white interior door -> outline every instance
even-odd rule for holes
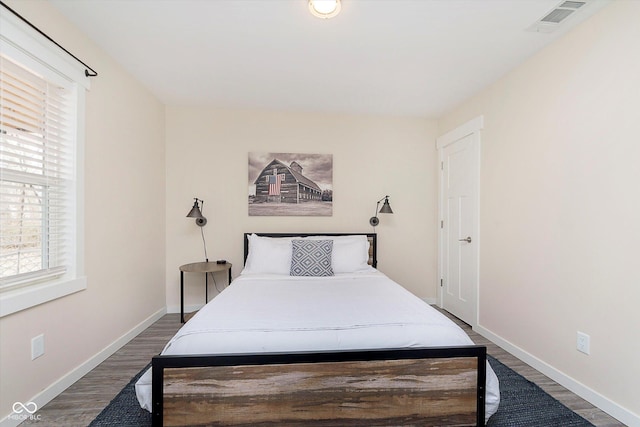
[[[479,171],[479,132],[454,131],[445,138],[439,138],[438,142],[441,162],[440,197],[441,228],[440,233],[440,249],[441,307],[472,326],[477,326],[478,289],[479,277],[478,189]]]

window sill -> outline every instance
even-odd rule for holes
[[[80,291],[86,289],[87,285],[86,277],[71,279],[63,279],[42,284],[25,287],[5,292],[0,295],[0,317],[6,316]]]

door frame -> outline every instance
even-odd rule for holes
[[[443,263],[445,255],[445,246],[443,229],[444,213],[443,164],[444,160],[443,156],[444,148],[453,143],[468,136],[473,136],[472,144],[475,167],[475,173],[473,189],[475,214],[472,219],[474,223],[476,250],[475,299],[474,315],[470,326],[474,328],[478,325],[479,315],[480,285],[479,275],[480,271],[480,170],[480,157],[481,131],[484,127],[484,116],[481,115],[452,130],[436,139],[436,148],[438,152],[438,225],[438,273],[439,285],[437,291],[439,308],[443,308],[444,297],[443,288]]]

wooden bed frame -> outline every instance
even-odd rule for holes
[[[161,355],[153,357],[152,414],[153,426],[376,426],[400,425],[484,426],[485,408],[486,346],[455,346],[412,349],[393,349],[323,352],[270,353],[223,355]],[[375,234],[367,234],[371,245],[369,264],[376,266],[377,262],[377,240]],[[261,236],[278,237],[309,236],[318,234],[263,234]],[[245,237],[245,262],[248,252],[247,233]],[[321,234],[334,236],[347,234]]]

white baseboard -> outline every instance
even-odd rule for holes
[[[547,376],[569,390],[602,410],[626,425],[630,427],[640,427],[640,416],[619,405],[576,380],[543,361],[537,358],[524,350],[481,326],[478,326],[473,330],[529,365]]]
[[[430,305],[437,305],[438,300],[436,299],[438,298],[422,298],[423,301]]]
[[[35,404],[37,408],[41,408],[105,360],[123,346],[166,314],[166,308],[163,308],[150,316],[119,338],[99,352],[36,395],[28,402]],[[0,427],[14,427],[30,417],[28,413],[23,412],[22,414],[9,414],[0,420]],[[39,413],[35,412],[31,417],[37,419]]]

